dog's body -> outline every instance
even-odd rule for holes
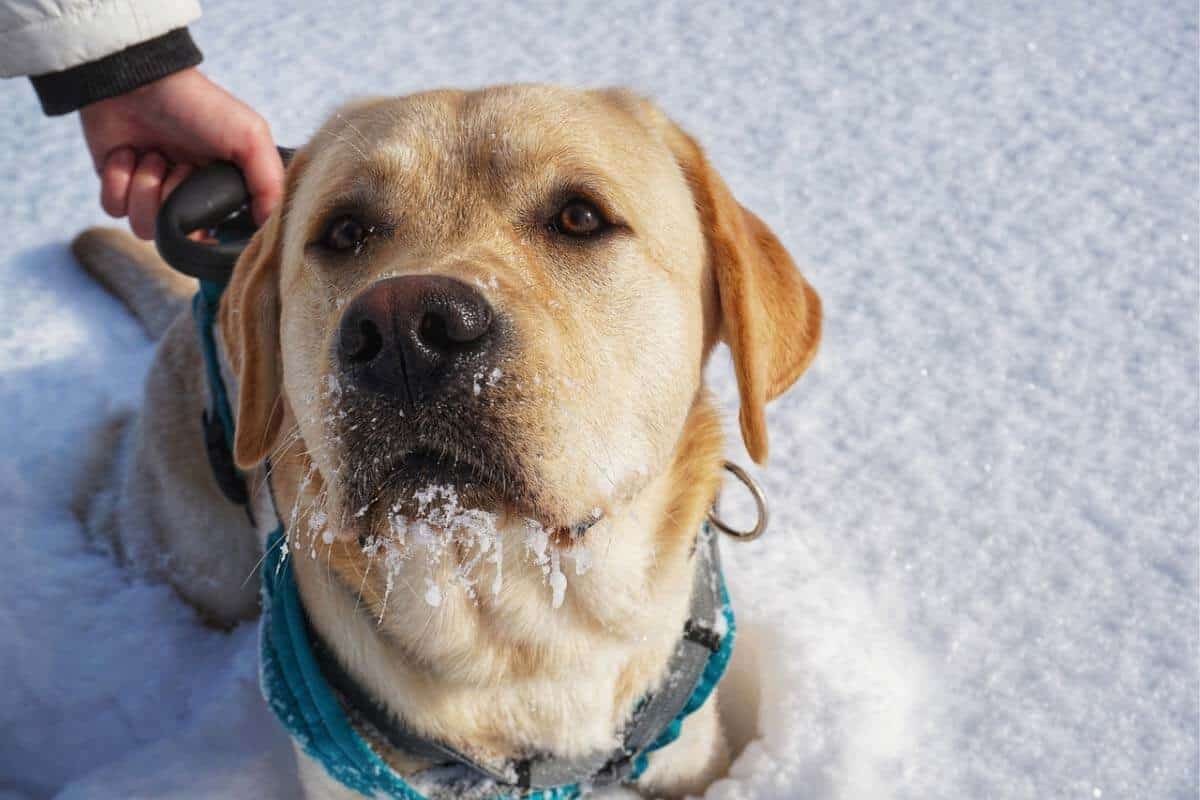
[[[717,413],[702,387],[702,367],[718,337],[731,344],[742,394],[742,429],[752,456],[766,457],[762,405],[788,387],[809,363],[819,338],[820,304],[766,226],[735,203],[693,142],[646,102],[622,92],[578,92],[540,87],[504,87],[472,93],[444,92],[353,104],[327,124],[289,167],[285,202],[249,245],[222,300],[218,327],[236,399],[235,457],[261,497],[268,457],[274,501],[287,527],[297,584],[311,623],[356,680],[411,729],[464,750],[501,760],[539,751],[569,758],[612,748],[638,700],[659,686],[687,615],[696,566],[695,537],[719,488],[723,443]],[[209,470],[199,423],[207,391],[193,321],[182,312],[163,334],[140,419],[126,428],[113,483],[90,503],[89,527],[107,532],[126,559],[167,579],[208,618],[228,624],[257,614],[254,572],[263,541],[240,508],[226,501]],[[155,333],[163,327],[161,307],[179,306],[191,289],[138,244],[109,232],[88,232],[77,241],[76,253]],[[681,738],[656,755],[637,788],[651,796],[698,793],[725,770],[729,757],[712,699],[685,721]],[[305,789],[313,797],[340,797],[347,791],[298,750]],[[426,765],[375,741],[379,754],[407,775]]]

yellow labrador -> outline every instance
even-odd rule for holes
[[[236,412],[235,462],[261,490],[265,462],[309,622],[354,680],[413,731],[471,752],[503,760],[535,751],[570,758],[613,746],[637,702],[662,682],[692,594],[697,534],[719,489],[723,444],[717,410],[703,386],[703,367],[717,341],[727,342],[737,370],[742,436],[755,461],[768,454],[763,406],[794,383],[812,359],[820,336],[820,301],[767,225],[737,203],[695,142],[649,102],[625,91],[508,86],[355,102],[342,109],[299,151],[287,172],[285,200],[244,251],[222,300],[217,325]],[[228,624],[259,613],[254,571],[263,545],[243,510],[221,496],[205,458],[199,423],[207,392],[193,319],[181,310],[195,284],[170,273],[152,253],[115,231],[88,231],[76,243],[76,255],[162,338],[138,420],[116,427],[101,448],[118,454],[111,481],[90,486],[89,525],[110,535],[118,552],[136,566],[162,576],[209,619]],[[649,797],[699,793],[727,768],[728,753],[711,698],[652,762],[636,787]],[[301,780],[313,797],[341,796],[348,791],[301,753]],[[428,763],[376,741],[380,755],[402,774],[414,775]]]

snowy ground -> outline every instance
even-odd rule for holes
[[[468,4],[311,3],[211,3],[195,31],[211,74],[265,113],[282,143],[300,143],[333,105],[352,95],[520,80],[630,85],[652,96],[705,143],[741,200],[775,227],[825,298],[825,341],[813,371],[771,411],[773,463],[760,474],[773,500],[775,527],[760,543],[725,547],[743,628],[739,729],[751,744],[709,798],[1136,798],[1184,800],[1198,796],[1198,487],[1199,483],[1197,24],[1195,3],[958,3],[940,0],[911,6],[767,3],[751,13],[714,2],[497,4],[485,13]],[[79,448],[104,413],[136,406],[151,348],[130,318],[72,265],[64,245],[74,232],[101,219],[95,187],[73,120],[41,118],[27,84],[0,84],[0,196],[6,244],[0,264],[0,505],[5,511],[4,579],[0,583],[0,797],[292,797],[287,744],[257,697],[252,629],[222,635],[201,627],[168,590],[131,580],[88,545],[66,506]],[[730,409],[736,398],[721,354],[711,378]]]

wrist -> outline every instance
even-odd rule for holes
[[[127,93],[177,72],[201,63],[202,55],[192,40],[186,28],[179,28],[100,59],[62,71],[31,77],[33,84],[46,115],[59,115],[78,110],[92,103]]]

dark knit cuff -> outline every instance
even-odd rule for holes
[[[45,113],[52,116],[70,113],[97,101],[123,94],[179,71],[199,64],[203,57],[186,28],[178,28],[163,35],[129,47],[100,59],[61,71],[31,77],[32,82]]]

